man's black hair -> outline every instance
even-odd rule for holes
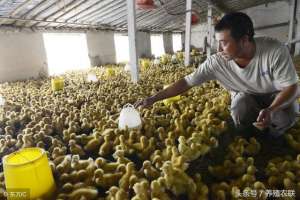
[[[254,32],[253,23],[249,16],[244,13],[240,12],[232,12],[223,16],[221,20],[215,25],[215,31],[218,32],[225,30],[230,30],[231,36],[237,41],[241,39],[244,35],[248,35],[249,41],[253,41]]]

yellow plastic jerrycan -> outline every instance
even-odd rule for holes
[[[110,67],[106,69],[106,76],[108,77],[112,77],[116,75],[114,74],[116,74],[114,69]]]
[[[163,102],[167,107],[169,105],[173,102],[175,102],[181,99],[181,96],[180,95],[176,95],[178,96],[171,97],[167,99],[164,99]],[[166,89],[165,88],[169,87],[169,85],[166,85],[162,88]]]
[[[35,199],[39,198],[46,199],[51,199],[55,192],[56,188],[52,172],[48,162],[48,159],[45,150],[39,148],[33,147],[35,148],[25,148],[18,151],[12,153],[2,158],[3,164],[3,169],[8,200],[12,200],[16,199],[16,194],[22,195],[23,199]]]
[[[151,64],[151,61],[148,59],[141,59],[141,69],[144,71],[150,68]]]
[[[58,91],[63,89],[64,87],[64,79],[61,77],[55,77],[57,78],[52,78],[51,81],[51,86],[53,91]]]

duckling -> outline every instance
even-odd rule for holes
[[[109,188],[107,192],[106,190],[106,194],[109,194],[106,196],[106,200],[114,200],[117,192],[118,192],[119,188],[117,186],[113,186]]]
[[[101,157],[99,157],[95,160],[95,164],[97,168],[101,168],[102,169],[106,172],[115,172],[121,164],[117,162],[110,162]]]
[[[10,126],[5,126],[4,131],[5,129],[5,135],[9,135],[14,136],[14,128]]]
[[[235,162],[233,168],[231,169],[232,171],[232,175],[237,176],[239,176],[245,173],[247,168],[247,164],[245,160],[241,157],[237,157],[235,160]]]
[[[67,173],[62,173],[59,177],[58,179],[61,184],[67,183],[70,182],[71,183],[75,181],[73,180],[71,174]]]
[[[169,189],[176,195],[178,195],[186,193],[195,193],[196,191],[196,185],[194,181],[183,171],[179,169],[175,168],[173,168],[170,161],[166,161],[163,165],[161,169],[162,169],[163,176],[166,181],[166,185],[168,189]]]
[[[148,180],[152,180],[156,179],[160,176],[160,172],[154,167],[152,165],[150,161],[149,160],[145,160],[143,163],[143,165],[141,169],[140,170],[146,177]]]
[[[129,181],[131,176],[134,175],[135,171],[134,163],[130,162],[131,163],[127,163],[126,168],[126,172],[119,181],[119,185],[121,189],[122,187],[126,192],[129,188]]]
[[[97,149],[99,149],[100,145],[101,145],[101,141],[97,138],[94,138],[90,140],[89,141],[84,147],[84,150],[88,152],[92,152]]]
[[[61,148],[64,147],[64,144],[58,139],[51,136],[47,136],[52,138],[50,139],[51,138],[47,139],[51,141],[50,143],[48,142],[44,142],[49,146],[50,146],[48,150],[49,152],[53,152],[54,148],[57,147]],[[50,145],[51,143],[51,147]]]
[[[136,151],[140,152],[144,150],[148,145],[148,141],[147,137],[143,136],[141,136],[140,139],[141,140],[137,143],[132,144],[131,147],[135,149]]]
[[[188,168],[189,164],[186,162],[187,160],[185,156],[180,155],[176,147],[174,145],[172,148],[172,154],[171,161],[173,166],[177,168],[182,169],[184,171]]]
[[[163,164],[164,160],[161,155],[158,154],[156,155],[151,158],[152,162],[156,168],[161,168]]]
[[[158,180],[153,180],[151,183],[151,198],[152,200],[156,198],[162,200],[171,200],[171,199],[167,193],[166,193],[165,189],[160,183]]]
[[[150,186],[149,182],[145,180],[141,180],[143,181],[134,184],[133,189],[135,193],[135,196],[131,199],[134,200],[142,200],[140,199],[146,200],[150,200],[150,196],[149,192]]]
[[[96,188],[92,187],[87,187],[85,188],[80,188],[75,190],[67,196],[70,198],[68,199],[79,200],[83,198],[91,200],[96,199],[98,195],[98,190]]]
[[[202,182],[202,178],[200,174],[198,173],[197,173],[194,178],[195,183],[197,187],[196,192],[195,194],[191,194],[189,195],[194,195],[194,196],[190,198],[194,198],[197,200],[208,200],[208,196],[209,190],[207,185]],[[195,197],[196,195],[196,198]]]
[[[52,135],[54,133],[53,126],[49,124],[46,124],[44,125],[42,130],[44,131],[46,135]]]
[[[78,154],[80,156],[85,156],[85,153],[80,145],[76,144],[76,141],[72,139],[69,141],[69,148],[71,153],[75,155],[76,154]]]
[[[230,176],[231,172],[231,168],[232,168],[234,164],[229,160],[225,160],[223,165],[212,166],[208,166],[208,169],[211,174],[215,177],[221,179],[223,179],[229,176]]]
[[[125,151],[123,150],[116,150],[113,154],[113,158],[118,162],[116,163],[122,164],[126,164],[130,162],[131,162],[131,160],[126,158],[125,155]]]
[[[117,185],[120,179],[123,175],[124,174],[123,172],[105,173],[104,172],[102,169],[97,169],[94,171],[94,175],[93,177],[94,181],[98,187],[99,186],[100,186],[104,188],[110,188],[112,186]]]
[[[17,141],[15,145],[16,148],[19,149],[23,146],[23,135],[22,134],[18,134],[17,137]]]
[[[62,191],[66,193],[70,193],[73,189],[73,184],[69,182],[68,182],[64,184],[63,183],[62,190]]]
[[[10,149],[7,145],[5,139],[0,139],[0,153],[2,156],[6,154],[10,151]]]
[[[290,134],[286,134],[285,137],[289,145],[298,152],[300,152],[300,142],[296,141],[294,137],[292,137],[294,136]]]
[[[8,147],[14,147],[16,145],[17,141],[16,139],[12,138],[12,136],[10,135],[5,135],[5,137],[6,143]]]
[[[32,134],[28,135],[23,135],[22,139],[23,141],[22,149],[23,148],[31,147],[35,146]]]
[[[122,188],[120,188],[117,192],[115,196],[115,200],[129,200],[129,197],[127,196],[129,196],[127,192]]]
[[[36,147],[40,147],[39,148],[45,149],[45,145],[46,146],[44,142],[43,141],[39,141],[36,145]]]
[[[59,174],[68,173],[70,172],[71,168],[71,155],[66,155],[64,158],[64,159],[61,163],[56,166],[56,170]]]
[[[269,186],[272,187],[276,188],[277,187],[280,185],[281,185],[282,181],[282,178],[277,176],[270,176],[267,181]]]
[[[101,146],[99,150],[99,155],[102,156],[106,156],[111,153],[113,146],[109,135],[105,135],[104,138],[104,142]]]
[[[247,144],[245,148],[245,152],[247,155],[251,155],[252,156],[257,154],[257,152],[258,154],[261,148],[261,145],[260,144],[255,138],[251,137],[249,140],[249,144],[248,145]]]
[[[154,152],[156,148],[156,139],[153,137],[152,136],[149,140],[148,144],[143,151],[139,153],[139,156],[143,159],[145,160],[149,158],[152,152]]]
[[[86,169],[92,162],[93,164],[93,160],[94,159],[90,158],[86,160],[80,160],[80,156],[77,154],[78,155],[73,155],[71,161],[71,165],[72,169],[76,170],[77,171],[84,169]]]
[[[67,147],[63,146],[65,147],[55,147],[52,152],[51,155],[51,156],[53,159],[54,160],[59,157],[62,156],[66,155],[67,151]]]

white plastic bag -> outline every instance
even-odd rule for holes
[[[158,58],[157,57],[154,61],[154,65],[159,65],[160,63],[160,59]]]
[[[171,59],[172,63],[177,63],[177,59],[175,54],[173,55],[172,55]]]
[[[98,80],[95,74],[93,73],[89,73],[87,76],[87,81],[90,82],[97,82]]]
[[[126,64],[124,68],[125,71],[130,71],[131,68],[129,64]]]
[[[140,127],[142,122],[141,121],[140,115],[138,111],[134,108],[134,106],[130,104],[126,104],[123,108],[120,113],[118,126],[120,130],[121,129],[125,129],[127,125],[128,128],[136,128]]]
[[[5,104],[5,100],[2,96],[1,94],[0,97],[0,106],[4,106]]]

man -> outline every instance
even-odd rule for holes
[[[147,107],[160,100],[174,96],[184,92],[192,87],[203,83],[210,80],[218,80],[231,94],[231,115],[236,127],[246,127],[255,122],[257,127],[264,129],[271,135],[276,137],[282,134],[295,123],[299,106],[296,100],[299,94],[298,83],[298,77],[287,48],[277,40],[265,37],[253,38],[254,34],[254,30],[252,20],[246,14],[239,12],[234,12],[225,15],[215,26],[216,37],[219,46],[218,53],[211,56],[203,63],[191,74],[176,82],[171,86],[150,97],[136,103],[136,107],[140,105]]]

